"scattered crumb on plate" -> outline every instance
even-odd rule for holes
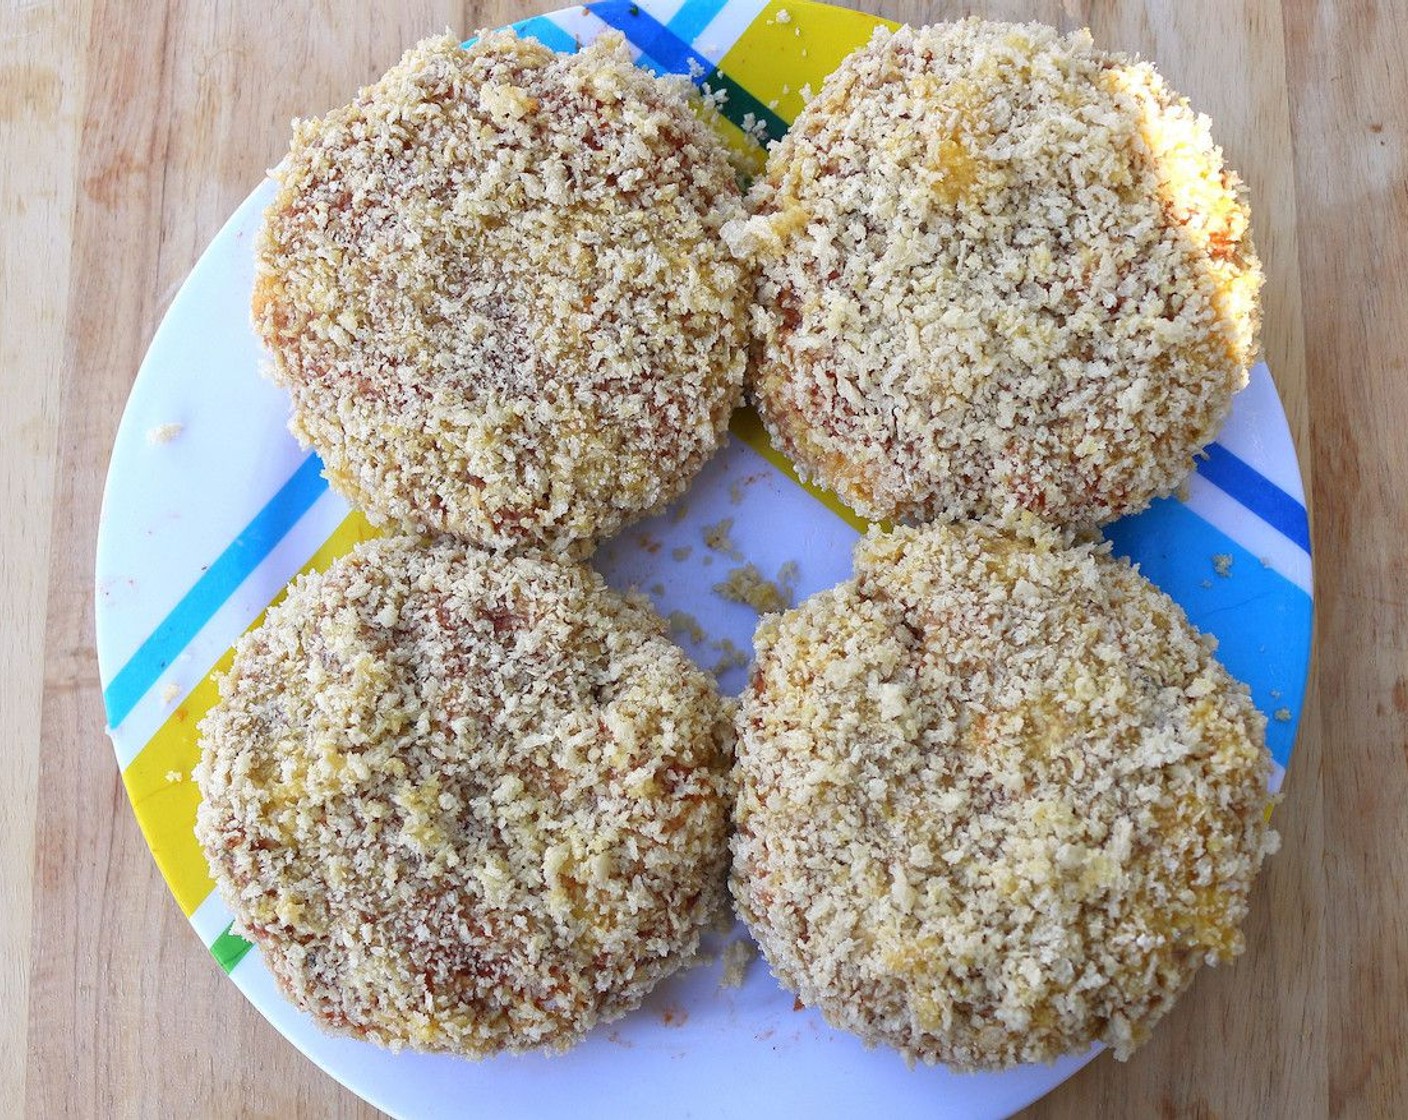
[[[705,640],[705,632],[695,616],[682,610],[673,610],[667,617],[667,622],[671,634],[686,634],[695,645]]]
[[[710,550],[723,554],[734,560],[743,560],[742,554],[738,551],[731,538],[731,531],[734,524],[734,518],[724,518],[717,522],[703,527],[702,532],[704,542]]]
[[[167,444],[177,438],[184,431],[184,424],[175,422],[170,422],[153,426],[147,430],[146,437],[148,444],[155,446]]]
[[[776,582],[766,579],[756,565],[751,563],[731,569],[726,579],[713,585],[714,592],[726,600],[748,606],[760,614],[776,613],[791,606],[797,570],[796,562],[790,562],[780,570]]]
[[[723,970],[719,985],[722,989],[732,989],[741,987],[746,979],[747,968],[757,955],[757,948],[753,942],[745,938],[740,938],[730,942],[723,951]]]
[[[713,674],[717,677],[734,668],[745,668],[749,662],[749,654],[726,637],[710,643],[711,648],[720,651],[722,655],[712,668]]]

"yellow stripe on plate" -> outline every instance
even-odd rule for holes
[[[819,91],[824,80],[848,54],[868,41],[878,23],[892,29],[900,25],[862,12],[799,0],[773,0],[752,22],[719,63],[721,69],[790,124],[803,107],[802,88],[809,84],[813,93]]]
[[[187,918],[199,907],[213,888],[206,861],[194,834],[199,792],[190,774],[200,758],[198,724],[218,699],[217,677],[228,671],[234,654],[233,647],[224,654],[155,733],[122,774],[139,825],[162,873]],[[360,512],[350,513],[297,574],[322,570],[361,541],[381,535]],[[261,626],[268,609],[252,622],[249,631]],[[268,604],[272,606],[283,598],[287,586]]]

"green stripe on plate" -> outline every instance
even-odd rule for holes
[[[232,933],[233,922],[232,921],[210,946],[210,952],[222,969],[229,975],[252,947],[252,943],[240,936]]]
[[[723,116],[745,132],[749,132],[748,117],[762,124],[765,131],[764,144],[780,140],[789,128],[788,123],[727,73],[717,67],[704,79],[703,87],[708,90],[725,92],[726,96],[718,110]]]

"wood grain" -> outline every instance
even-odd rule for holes
[[[0,526],[0,602],[5,608],[5,637],[0,642],[0,725],[12,730],[6,765],[10,789],[0,806],[0,1005],[9,1017],[0,1055],[0,1101],[23,1100],[28,1007],[31,985],[29,923],[35,843],[46,601],[49,581],[50,531],[57,431],[54,420],[62,377],[61,354],[66,321],[73,197],[72,169],[76,162],[83,75],[65,74],[59,59],[75,39],[49,11],[18,10],[0,28],[0,124],[7,146],[0,164],[0,283],[5,295],[0,331],[0,376],[5,402],[0,439],[0,490],[10,506]]]
[[[1404,349],[1408,316],[1408,165],[1405,161],[1408,35],[1400,9],[1388,4],[1287,7],[1288,83],[1298,129],[1295,162],[1312,417],[1310,452],[1314,462],[1315,543],[1321,548],[1317,592],[1321,733],[1327,752],[1323,774],[1325,961],[1329,1108],[1343,1117],[1408,1116],[1408,718],[1408,378]]]
[[[0,454],[10,515],[0,527],[0,587],[7,620],[0,643],[0,715],[11,730],[10,795],[0,803],[0,1042],[0,1112],[31,1116],[372,1117],[378,1114],[319,1072],[270,1029],[213,965],[172,902],[137,831],[105,739],[92,636],[92,560],[104,468],[127,391],[157,322],[205,243],[283,149],[289,117],[328,109],[388,66],[417,36],[448,27],[463,34],[536,11],[520,2],[371,4],[356,14],[335,3],[142,6],[95,0],[57,4],[16,0],[0,9],[0,225],[3,229]],[[1318,690],[1309,700],[1278,825],[1285,842],[1257,891],[1243,960],[1206,975],[1129,1064],[1102,1058],[1030,1111],[1034,1118],[1408,1116],[1408,507],[1402,496],[1408,477],[1408,186],[1408,32],[1394,7],[1375,4],[1037,2],[933,3],[893,0],[873,9],[916,23],[971,12],[1091,27],[1099,42],[1146,54],[1215,121],[1215,132],[1252,187],[1257,241],[1269,269],[1264,340],[1307,471],[1316,541]]]

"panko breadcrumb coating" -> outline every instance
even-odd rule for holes
[[[718,446],[742,391],[751,278],[718,238],[722,223],[741,214],[741,195],[721,141],[693,114],[681,87],[634,67],[620,35],[606,35],[572,57],[505,30],[484,35],[466,51],[449,38],[424,40],[349,106],[296,124],[290,153],[274,173],[280,185],[259,240],[253,310],[255,327],[273,354],[271,377],[292,393],[291,431],[323,457],[331,484],[380,523],[458,535],[486,547],[587,554],[592,543],[677,497]]]
[[[326,1028],[384,1044],[478,1056],[504,1051],[566,1048],[593,1026],[634,1008],[655,983],[694,957],[701,932],[724,903],[732,726],[713,682],[668,641],[658,616],[615,593],[585,567],[489,556],[452,542],[393,538],[363,544],[324,573],[300,578],[262,626],[240,640],[218,704],[201,725],[199,839],[238,930],[255,941],[284,992]]]
[[[973,19],[921,29],[884,30],[842,62],[775,149],[749,198],[756,216],[725,228],[726,238],[760,265],[752,392],[770,434],[805,477],[816,478],[870,520],[926,521],[1026,509],[1067,525],[1104,523],[1174,490],[1192,467],[1192,454],[1215,436],[1254,358],[1262,271],[1250,239],[1245,189],[1210,138],[1208,121],[1167,88],[1151,64],[1094,48],[1088,34]]]
[[[1081,544],[1028,516],[1005,527],[971,523],[871,535],[858,545],[855,578],[763,623],[755,639],[756,666],[740,708],[732,891],[777,978],[836,1025],[916,1059],[967,1069],[993,1069],[1083,1051],[1099,1040],[1128,1057],[1201,967],[1237,955],[1252,881],[1277,839],[1267,826],[1269,760],[1262,717],[1173,601],[1101,545]]]

